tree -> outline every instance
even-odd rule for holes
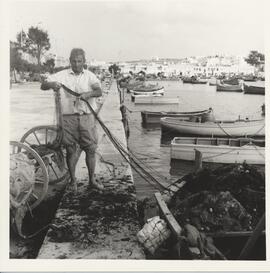
[[[247,58],[245,58],[245,61],[250,64],[256,67],[258,67],[263,61],[264,63],[265,58],[264,54],[257,52],[259,51],[252,50],[249,54]]]
[[[46,70],[50,72],[51,73],[53,72],[55,65],[55,60],[52,58],[48,59],[43,64]]]
[[[41,58],[44,54],[44,53],[50,49],[50,42],[49,37],[47,32],[42,30],[37,27],[32,27],[28,28],[28,32],[26,35],[22,30],[21,32],[17,34],[17,42],[22,50],[30,54],[37,59],[37,62],[40,67],[41,62]]]
[[[13,69],[20,70],[21,70],[21,68],[23,61],[21,57],[21,53],[20,53],[16,44],[17,43],[10,42],[10,70],[15,70]]]

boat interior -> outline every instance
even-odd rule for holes
[[[173,143],[176,144],[188,144],[201,145],[222,146],[241,147],[245,145],[254,145],[260,147],[265,147],[265,140],[257,140],[249,138],[234,138],[236,139],[228,138],[199,138],[193,137],[195,138],[189,137],[177,137],[173,139]]]

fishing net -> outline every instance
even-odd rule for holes
[[[198,173],[191,174],[185,177],[187,182],[184,187],[175,194],[170,205],[170,209],[180,224],[180,226],[190,222],[200,230],[211,232],[236,231],[244,231],[253,230],[263,214],[265,210],[265,184],[264,173],[259,171],[255,167],[244,164],[242,165],[233,165],[223,166],[213,171],[207,168],[202,170]]]
[[[25,205],[27,198],[31,193],[35,182],[35,173],[34,160],[30,160],[26,154],[22,153],[19,153],[10,155],[10,200],[12,208],[16,208],[22,205]]]

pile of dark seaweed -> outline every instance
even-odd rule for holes
[[[187,175],[184,179],[187,183],[174,196],[169,205],[171,211],[181,226],[183,226],[188,223],[193,225],[201,231],[218,233],[216,232],[250,231],[254,229],[260,218],[263,214],[265,210],[265,176],[264,172],[260,172],[256,167],[245,164],[239,165],[234,164],[220,167],[214,170],[205,168],[198,172]]]

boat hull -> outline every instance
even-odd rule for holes
[[[263,120],[246,121],[210,122],[201,122],[203,123],[188,121],[184,121],[176,118],[164,117],[166,118],[161,118],[160,122],[163,128],[168,130],[177,132],[184,135],[197,136],[205,136],[228,137],[241,137],[246,136],[257,137],[261,137],[265,136],[265,121]]]
[[[255,86],[249,86],[244,84],[244,93],[247,94],[256,94],[265,95],[265,87]]]
[[[179,99],[171,98],[165,98],[161,96],[163,95],[155,96],[145,96],[137,95],[134,102],[136,104],[154,104],[158,105],[173,104],[179,104]]]
[[[143,111],[141,112],[142,122],[142,123],[147,124],[160,124],[160,119],[164,117],[171,117],[180,118],[183,120],[189,120],[191,116],[192,117],[200,117],[201,115],[209,113],[212,110],[208,109],[207,110],[190,112],[159,112]]]
[[[154,90],[140,91],[134,90],[130,90],[130,93],[133,95],[141,95],[148,96],[161,94],[162,96],[164,93],[164,89],[162,86],[162,88]]]
[[[208,82],[206,81],[202,81],[196,80],[198,81],[187,80],[183,80],[182,79],[183,83],[196,84],[205,84]]]
[[[229,85],[225,84],[223,85],[217,84],[216,91],[229,92],[242,92],[243,90],[241,85]]]
[[[237,139],[220,139],[220,143],[218,139],[209,139],[183,138],[174,138],[171,144],[171,159],[194,161],[195,159],[195,150],[199,150],[202,154],[202,161],[210,163],[223,163],[227,164],[236,163],[243,163],[244,161],[248,164],[252,164],[265,165],[265,147],[256,146],[251,144],[246,144],[242,146],[236,146],[230,145]],[[199,144],[186,143],[184,142],[196,142]],[[227,141],[227,145],[223,145],[226,143]]]

